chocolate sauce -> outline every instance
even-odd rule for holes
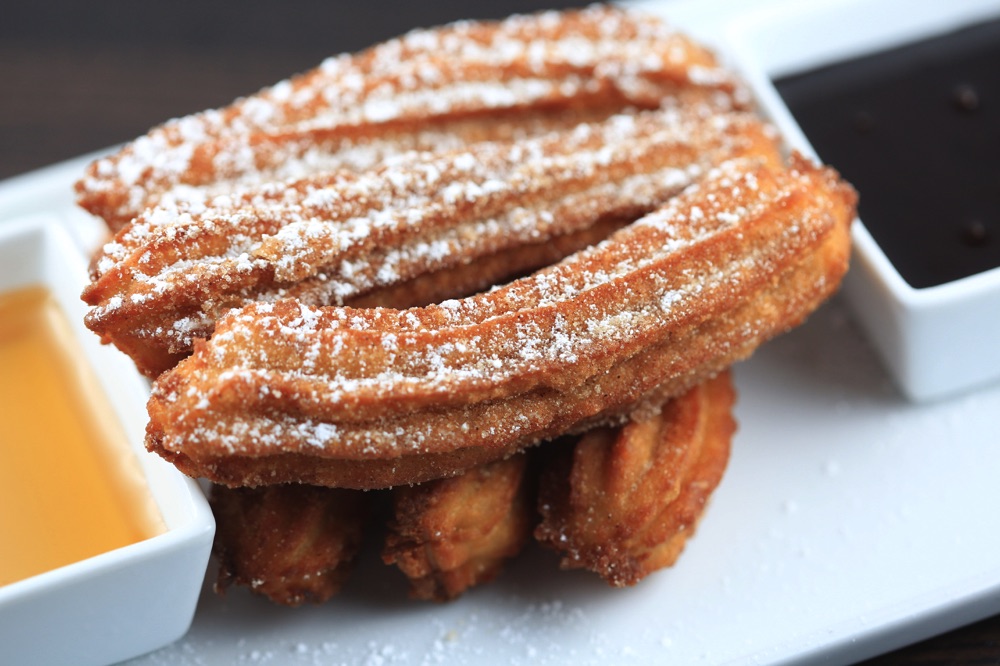
[[[952,33],[777,80],[776,87],[820,157],[840,171],[860,192],[859,217],[905,280],[916,289],[938,285],[1000,266],[1000,20],[994,20]]]

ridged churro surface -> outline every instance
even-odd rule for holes
[[[332,57],[316,68],[221,108],[167,122],[109,157],[94,162],[77,185],[79,205],[104,219],[117,231],[145,209],[158,204],[200,204],[215,194],[230,194],[268,182],[293,179],[320,172],[367,169],[400,152],[460,147],[471,141],[520,137],[612,113],[628,107],[655,108],[674,98],[684,104],[694,99],[728,107],[746,102],[733,76],[719,66],[712,53],[654,18],[615,7],[597,6],[581,10],[516,16],[500,22],[461,22],[440,28],[415,31],[357,54]]]
[[[552,461],[542,477],[538,504],[542,519],[535,531],[536,539],[562,554],[562,568],[583,568],[596,572],[612,586],[630,586],[656,570],[673,565],[691,536],[726,467],[736,425],[732,415],[735,394],[729,374],[725,372],[667,403],[657,416],[642,422],[633,422],[618,428],[601,428],[584,435],[576,445]]]
[[[779,160],[776,144],[766,127],[747,113],[711,113],[701,107],[629,113],[522,141],[474,143],[458,151],[408,156],[361,174],[335,172],[266,187],[239,197],[219,197],[197,209],[159,207],[146,210],[115,236],[94,259],[92,281],[82,296],[92,306],[86,325],[130,355],[147,375],[154,377],[190,353],[194,339],[211,336],[216,320],[233,307],[292,298],[311,306],[349,303],[388,289],[401,289],[432,276],[450,284],[445,293],[459,291],[462,271],[472,264],[505,262],[510,270],[522,263],[534,269],[529,255],[541,246],[557,248],[561,242],[577,248],[574,238],[599,238],[609,220],[630,221],[653,210],[715,166],[736,157],[753,156],[776,164]]]
[[[294,300],[252,304],[222,317],[209,341],[196,345],[194,354],[157,380],[150,403],[147,445],[193,475],[232,485],[256,485],[286,481],[366,488],[417,482],[450,474],[504,456],[546,438],[643,413],[749,355],[762,342],[798,324],[836,289],[847,266],[855,193],[832,172],[796,157],[788,168],[752,158],[732,160],[713,168],[666,204],[593,247],[502,288],[460,300],[408,310],[313,307]]]
[[[671,400],[648,420],[592,430],[579,438],[565,438],[540,453],[545,465],[525,453],[476,467],[456,476],[388,489],[385,496],[359,491],[290,484],[254,489],[213,488],[212,499],[219,527],[214,548],[220,567],[217,589],[240,584],[278,604],[321,603],[337,592],[354,563],[366,504],[389,498],[391,508],[382,548],[382,560],[403,572],[412,598],[445,602],[493,580],[534,535],[539,542],[562,553],[562,567],[591,569],[613,586],[631,585],[658,569],[674,564],[725,471],[735,424],[732,413],[735,394],[728,371]]]
[[[351,569],[361,544],[364,523],[367,513],[367,500],[362,492],[290,484],[253,489],[214,487],[211,494],[211,504],[217,525],[213,551],[220,564],[216,590],[222,592],[228,585],[241,585],[282,605],[296,606],[306,603],[321,603],[339,592]]]
[[[516,456],[479,466],[457,476],[393,489],[393,514],[383,550],[383,562],[397,566],[408,578],[411,597],[428,600],[445,601],[455,598],[470,588],[488,582],[498,575],[507,559],[519,554],[530,537],[534,522],[534,512],[530,503],[532,487],[526,456]]]
[[[494,577],[531,535],[560,554],[562,567],[591,569],[614,586],[630,585],[677,559],[723,474],[735,425],[729,368],[770,339],[798,325],[836,290],[847,268],[856,195],[834,170],[782,152],[773,129],[753,114],[745,89],[712,53],[655,18],[621,7],[598,6],[417,30],[354,55],[343,55],[225,107],[167,122],[91,166],[75,187],[81,207],[104,219],[113,235],[92,259],[86,325],[129,356],[153,382],[145,444],[186,473],[212,481],[220,588],[236,583],[285,606],[324,601],[339,590],[356,556],[374,488],[391,506],[381,557],[403,572],[415,597],[447,601]]]

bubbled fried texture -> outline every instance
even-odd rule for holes
[[[746,92],[709,52],[654,19],[613,6],[416,31],[356,55],[341,56],[230,106],[166,123],[90,167],[77,186],[79,202],[117,232],[92,262],[87,325],[128,354],[154,383],[146,445],[190,474],[239,488],[214,488],[221,587],[234,582],[288,606],[327,599],[339,587],[357,549],[362,492],[337,488],[393,488],[395,516],[383,555],[407,575],[418,598],[448,599],[492,577],[522,543],[526,531],[523,456],[511,454],[550,438],[589,433],[544,481],[538,538],[562,551],[564,566],[592,568],[613,585],[627,585],[676,559],[724,468],[733,426],[728,378],[711,379],[766,340],[796,325],[835,290],[846,268],[854,194],[832,171],[780,156],[772,131],[746,111]]]
[[[367,507],[364,495],[357,492],[292,484],[254,489],[213,487],[210,499],[217,526],[213,552],[220,566],[216,589],[220,591],[231,585],[241,585],[282,605],[297,606],[306,603],[322,603],[338,592],[349,574],[360,546]]]
[[[633,422],[617,429],[599,429],[589,433],[553,461],[542,476],[538,504],[542,519],[534,533],[537,540],[562,554],[561,567],[570,569],[581,568],[592,570],[614,587],[630,586],[656,570],[673,565],[693,531],[725,469],[736,424],[731,415],[735,394],[728,372],[707,381],[666,404],[660,413],[645,421]]]
[[[161,205],[198,205],[217,194],[230,194],[273,181],[295,179],[322,171],[367,169],[400,152],[460,147],[471,141],[517,137],[610,114],[627,107],[654,108],[673,98],[685,103],[695,100],[732,107],[745,98],[732,75],[719,67],[712,53],[651,16],[610,6],[597,6],[581,10],[512,17],[500,22],[461,22],[440,28],[415,31],[357,54],[332,57],[315,69],[222,107],[162,124],[112,156],[95,161],[76,185],[79,205],[104,219],[116,231],[149,206]]]
[[[771,134],[758,120],[747,114],[714,114],[700,108],[633,113],[524,141],[475,143],[457,151],[406,157],[362,174],[335,172],[266,187],[240,197],[223,197],[195,210],[158,207],[143,212],[98,253],[83,297],[91,306],[86,325],[130,355],[147,375],[154,377],[191,351],[194,339],[210,336],[217,320],[231,308],[292,297],[313,306],[371,301],[371,294],[425,282],[433,276],[457,290],[470,266],[510,261],[509,268],[533,268],[532,255],[541,247],[580,246],[583,239],[598,237],[608,220],[632,220],[657,208],[707,170],[726,159],[751,155],[778,163],[778,151]]]
[[[505,561],[519,553],[530,536],[535,517],[530,500],[526,455],[517,455],[510,458],[478,466],[458,476],[430,481],[419,485],[397,487],[392,490],[394,510],[382,555],[385,564],[395,564],[408,578],[412,598],[447,602],[472,587],[489,581],[498,575]]]
[[[233,485],[257,485],[286,479],[331,486],[380,487],[450,475],[553,436],[617,420],[679,394],[744,357],[764,341],[796,325],[835,290],[847,266],[854,193],[834,173],[797,158],[789,169],[751,160],[735,160],[716,168],[660,209],[612,235],[607,241],[498,290],[439,305],[401,311],[387,309],[311,308],[293,301],[246,306],[221,320],[213,337],[154,385],[146,443],[190,474]]]
[[[405,574],[412,598],[446,602],[497,577],[508,560],[520,553],[533,531],[536,540],[562,553],[562,567],[591,569],[613,586],[631,585],[658,569],[672,565],[691,535],[725,469],[735,424],[732,413],[735,394],[728,371],[671,400],[646,421],[592,430],[579,438],[564,438],[539,452],[545,468],[524,454],[476,467],[456,476],[388,490],[392,507],[382,552],[382,560]],[[356,549],[356,533],[344,526],[361,524],[357,507],[370,493],[290,484],[255,490],[212,488],[213,503],[220,526],[214,547],[222,565],[217,588],[236,583],[283,606],[325,599],[337,589]],[[337,587],[326,576],[300,574],[323,566],[336,570]],[[533,510],[536,486],[538,514]],[[337,539],[350,542],[336,547]],[[268,520],[258,518],[266,510]]]

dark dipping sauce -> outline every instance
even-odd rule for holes
[[[860,192],[859,217],[903,278],[916,289],[939,285],[1000,266],[1000,20],[993,20],[948,34],[776,80],[775,86],[822,160],[836,167]]]

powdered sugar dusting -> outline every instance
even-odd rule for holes
[[[799,251],[827,228],[824,218],[800,220],[798,230],[776,233],[770,242],[733,256],[726,248],[755,224],[774,224],[765,213],[779,206],[793,183],[742,159],[716,166],[661,209],[623,229],[604,242],[536,274],[485,294],[409,311],[312,308],[284,301],[265,308],[253,304],[224,318],[206,348],[221,373],[211,367],[193,370],[191,386],[200,386],[214,411],[233,400],[260,399],[241,388],[265,384],[293,395],[298,409],[278,419],[266,416],[267,410],[249,410],[237,421],[208,419],[184,444],[191,447],[203,439],[240,453],[249,443],[259,451],[305,439],[312,448],[330,447],[344,455],[364,457],[428,452],[453,436],[489,441],[527,436],[543,427],[547,415],[526,412],[473,432],[456,421],[423,421],[401,428],[391,420],[369,422],[364,428],[328,429],[324,424],[362,416],[367,405],[383,396],[392,400],[482,401],[518,385],[521,391],[582,381],[575,368],[591,367],[610,347],[625,358],[687,321],[691,314],[752,286],[775,269],[779,257]],[[674,264],[685,266],[680,272],[667,269]],[[751,328],[744,333],[750,340],[757,333]],[[303,357],[315,358],[315,363],[303,364]]]
[[[358,173],[335,172],[284,184],[269,184],[239,197],[219,196],[200,204],[164,205],[144,212],[105,247],[95,266],[93,291],[118,288],[95,302],[87,322],[97,331],[127,325],[128,335],[156,339],[174,354],[190,348],[194,337],[209,335],[215,320],[230,308],[257,301],[273,301],[293,294],[314,304],[341,303],[354,296],[508,248],[587,228],[603,216],[636,214],[653,209],[695,179],[709,165],[722,157],[753,149],[746,133],[761,132],[759,122],[743,114],[706,118],[703,110],[664,110],[616,115],[605,121],[521,141],[476,143],[454,152],[402,154],[377,169]],[[136,327],[137,311],[155,324],[155,331]]]
[[[434,30],[418,30],[359,54],[332,57],[313,71],[238,101],[223,112],[209,111],[167,123],[139,139],[114,156],[97,161],[78,185],[82,204],[119,225],[156,202],[198,202],[217,192],[240,190],[273,180],[301,177],[322,169],[370,166],[399,149],[396,125],[416,120],[433,127],[436,118],[453,119],[486,112],[547,106],[581,98],[607,96],[612,90],[630,103],[655,107],[682,85],[731,93],[737,88],[731,76],[716,66],[710,55],[657,20],[625,9],[594,6],[574,13],[513,17],[491,26],[462,22]],[[411,133],[401,149],[440,145],[433,129],[423,138]],[[383,128],[373,132],[358,132],[365,126]]]

